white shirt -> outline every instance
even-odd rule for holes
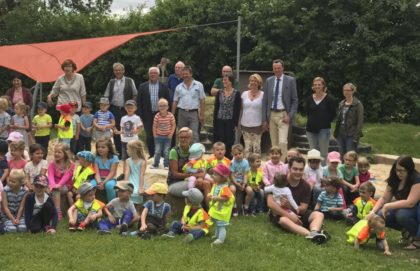
[[[281,110],[285,109],[285,107],[282,100],[282,93],[283,85],[284,75],[282,74],[280,78],[279,85],[279,92],[278,97],[277,108],[274,108],[275,93],[277,81],[277,79],[279,78],[275,77],[275,80],[273,88],[273,101],[271,107],[271,108],[279,110]]]
[[[139,139],[138,138],[138,133],[133,132],[135,128],[137,129],[143,125],[142,121],[141,121],[140,117],[135,114],[131,116],[126,115],[121,118],[120,126],[122,131],[121,138],[121,142],[127,143],[133,140]]]
[[[246,127],[256,127],[261,126],[262,122],[262,105],[263,93],[260,93],[259,97],[253,100],[252,101],[249,97],[249,91],[244,91],[241,96],[242,100],[243,107],[243,111],[241,119],[241,125],[245,126]]]
[[[274,199],[279,205],[282,197],[286,197],[290,205],[296,210],[298,209],[298,205],[297,204],[293,198],[290,188],[286,187],[283,187],[281,188],[274,185],[272,185],[265,187],[264,190],[267,193],[272,193]]]

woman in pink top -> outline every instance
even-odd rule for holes
[[[281,163],[280,159],[282,155],[281,150],[279,147],[275,146],[271,148],[269,152],[270,156],[270,160],[265,163],[263,167],[263,181],[265,186],[273,185],[273,181],[274,177],[277,173],[286,174],[287,174],[287,164]]]
[[[70,207],[73,203],[73,195],[72,191],[73,181],[72,182],[75,165],[70,159],[70,149],[68,145],[59,143],[55,146],[54,151],[54,161],[51,162],[48,168],[48,173],[49,187],[52,193],[54,204],[57,210],[59,220],[63,219],[62,218],[61,203],[61,195],[65,193]]]

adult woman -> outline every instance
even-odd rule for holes
[[[348,83],[343,86],[343,96],[346,98],[339,103],[335,132],[334,130],[334,137],[336,138],[341,156],[344,157],[344,154],[352,150],[356,151],[359,140],[362,135],[363,117],[364,109],[362,104],[354,95],[356,92],[356,87],[352,83]]]
[[[312,86],[313,94],[307,99],[306,108],[308,118],[306,127],[308,142],[309,140],[310,149],[315,149],[320,151],[322,158],[326,161],[329,146],[331,122],[332,122],[336,114],[335,109],[336,111],[334,100],[327,93],[327,89],[325,81],[322,77],[316,77],[313,79]]]
[[[231,153],[231,148],[234,142],[235,138],[235,130],[237,129],[241,105],[241,99],[240,92],[232,87],[235,79],[233,74],[228,74],[223,77],[222,83],[223,81],[224,88],[220,90],[217,94],[215,98],[214,115],[214,142],[220,141],[225,143],[226,147],[226,156],[230,159],[232,158]]]
[[[13,87],[8,90],[7,89],[6,95],[9,96],[10,100],[12,103],[12,107],[13,109],[16,103],[22,102],[26,104],[30,109],[32,106],[32,95],[30,91],[30,90],[22,86],[22,79],[21,75],[15,73],[12,77],[12,86]]]
[[[262,127],[262,106],[263,92],[261,91],[263,82],[261,76],[258,74],[252,74],[249,78],[248,90],[243,92],[241,96],[242,100],[242,105],[240,117],[240,128],[244,139],[245,149],[245,155],[247,158],[250,153],[261,153],[261,134],[263,130]]]
[[[384,216],[386,221],[386,226],[394,229],[401,230],[403,236],[402,241],[407,241],[411,239],[411,243],[405,249],[415,249],[420,248],[420,220],[419,222],[420,210],[419,204],[420,198],[420,174],[416,171],[413,159],[409,156],[400,156],[394,163],[391,169],[390,174],[387,180],[388,184],[384,193],[380,199],[377,202],[372,210],[370,215],[378,212]],[[395,201],[391,202],[393,197],[395,197]]]
[[[86,89],[83,76],[75,72],[77,68],[76,64],[70,59],[68,59],[63,61],[61,67],[64,72],[56,81],[50,93],[47,98],[48,104],[53,105],[52,98],[59,96],[58,97],[57,105],[66,104],[72,101],[76,101],[78,105],[77,111],[79,112],[82,106],[86,101]]]

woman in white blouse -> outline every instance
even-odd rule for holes
[[[247,158],[250,153],[261,153],[261,135],[263,131],[262,122],[262,103],[263,95],[262,88],[263,80],[259,74],[252,74],[249,78],[248,90],[243,92],[241,96],[242,100],[242,107],[240,119],[240,128],[244,139],[245,147],[245,154]]]

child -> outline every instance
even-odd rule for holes
[[[7,143],[8,141],[10,147],[11,142],[25,141],[23,141],[23,137],[21,133],[14,131],[16,132],[13,132],[9,133],[9,137],[7,139]],[[30,159],[29,154],[26,149],[25,149],[23,153],[24,160],[29,161]],[[7,154],[6,152],[6,157],[7,161],[8,161],[12,160],[12,156],[10,150]]]
[[[104,211],[107,216],[107,218],[100,221],[98,234],[111,234],[110,230],[116,227],[120,226],[120,236],[127,236],[128,227],[133,223],[138,220],[137,212],[133,202],[131,201],[130,197],[133,192],[134,187],[131,183],[120,181],[115,187],[117,190],[118,197],[112,200],[104,207]]]
[[[50,136],[52,124],[52,119],[50,115],[46,113],[48,108],[48,104],[44,102],[39,102],[37,106],[37,110],[38,114],[33,118],[32,123],[32,127],[35,132],[35,139],[36,143],[40,144],[44,149],[44,157],[42,158],[46,159],[48,151],[48,147],[50,139]]]
[[[29,146],[29,154],[31,159],[24,167],[24,171],[26,175],[26,184],[27,188],[31,191],[35,191],[33,189],[33,184],[35,176],[42,175],[47,175],[48,163],[44,158],[43,160],[44,154],[44,149],[40,144],[36,143],[33,144]]]
[[[335,151],[333,151],[328,153],[327,160],[327,165],[323,167],[322,166],[323,174],[323,178],[337,178],[340,180],[344,179],[343,178],[342,172],[338,170],[338,166],[341,161],[340,157],[340,153]],[[344,196],[342,188],[340,187],[339,191],[340,195],[344,198]],[[346,208],[347,206],[346,202],[344,200],[343,204],[343,207]]]
[[[322,180],[322,184],[324,185],[325,191],[322,191],[317,199],[317,203],[315,206],[314,210],[322,212],[324,215],[324,217],[339,220],[343,218],[343,211],[344,209],[343,204],[343,200],[342,196],[338,193],[341,183],[335,176],[331,178],[326,178]]]
[[[115,178],[119,161],[118,157],[115,151],[114,145],[110,138],[106,138],[97,140],[96,145],[95,171],[95,180],[99,190],[105,190],[108,203],[109,202],[116,197],[116,193],[114,189],[116,182]]]
[[[55,128],[57,129],[57,135],[59,143],[61,143],[66,144],[70,146],[71,140],[73,137],[73,122],[71,114],[71,105],[67,104],[56,105],[56,109],[60,111],[60,117],[58,123],[59,124],[55,124]]]
[[[142,131],[143,124],[139,116],[138,117],[135,113],[137,109],[135,100],[127,100],[125,104],[125,109],[128,115],[123,116],[120,121],[121,131],[116,131],[116,133],[121,135],[121,150],[117,151],[121,151],[123,162],[124,160],[123,168],[126,168],[126,160],[129,156],[127,152],[127,143],[133,140],[138,140],[138,134]]]
[[[25,142],[23,141],[15,141],[10,143],[9,148],[10,146],[11,159],[8,163],[10,169],[22,169],[24,168],[26,164],[26,160],[24,158]]]
[[[347,222],[352,225],[353,225],[362,219],[365,219],[367,215],[368,215],[375,205],[376,201],[372,198],[375,191],[375,188],[371,182],[365,182],[360,186],[359,191],[360,197],[356,198],[353,202],[353,204],[350,209],[347,215]]]
[[[301,157],[301,154],[297,148],[292,148],[288,149],[285,160],[285,164],[288,164],[288,160],[289,162],[292,157]]]
[[[127,148],[128,146],[128,153],[129,157],[126,162],[124,171],[125,181],[129,181],[133,185],[134,189],[132,194],[131,199],[138,208],[143,202],[143,194],[146,189],[146,184],[144,180],[147,162],[146,161],[146,157],[143,145],[140,140],[136,139],[129,142]]]
[[[281,200],[283,197],[286,198],[293,209],[296,213],[298,210],[298,206],[292,195],[291,191],[289,187],[287,187],[288,184],[287,175],[277,173],[274,178],[274,184],[266,187],[264,189],[265,193],[272,193],[274,198],[275,202],[281,205]],[[292,210],[289,210],[289,212],[292,212]]]
[[[169,151],[171,144],[171,140],[173,135],[176,128],[176,124],[174,116],[171,112],[168,111],[169,108],[167,99],[161,98],[158,103],[158,107],[159,111],[155,116],[153,122],[153,134],[155,142],[155,154],[153,167],[158,168],[160,160],[161,153],[163,150],[164,160],[164,168],[169,170]]]
[[[25,223],[24,214],[25,197],[26,197],[27,190],[24,186],[25,180],[25,173],[20,169],[12,169],[8,178],[7,185],[2,192],[2,219],[4,222],[4,231],[12,233],[21,232],[26,232],[27,228]]]
[[[237,190],[244,192],[247,184],[247,179],[249,170],[249,166],[248,161],[244,159],[244,147],[240,144],[235,144],[232,148],[232,152],[233,158],[232,162],[230,166],[231,176],[231,182],[230,189],[235,196]],[[233,216],[238,216],[238,210],[235,203],[233,210]]]
[[[307,164],[305,165],[304,172],[304,179],[310,184],[312,191],[312,206],[315,206],[317,200],[322,190],[321,185],[321,180],[323,176],[323,172],[322,170],[321,163],[323,159],[320,152],[315,149],[311,149],[307,154]]]
[[[280,147],[274,146],[270,148],[269,153],[270,160],[266,162],[263,166],[263,181],[265,186],[268,186],[273,184],[274,177],[277,173],[286,174],[287,174],[287,165],[284,164],[280,159],[282,155]]]
[[[69,231],[84,231],[86,227],[96,228],[97,222],[102,216],[102,208],[104,207],[104,203],[96,199],[95,200],[96,187],[89,183],[85,182],[79,186],[77,191],[80,196],[72,206],[68,209],[69,225]]]
[[[69,103],[71,107],[71,112],[73,127],[72,132],[73,130],[73,137],[70,142],[70,148],[73,154],[76,154],[78,151],[78,142],[80,134],[80,118],[78,114],[76,114],[76,112],[78,108],[78,104],[76,101],[72,101]]]
[[[75,192],[79,189],[82,184],[86,182],[90,182],[95,180],[95,166],[94,168],[95,156],[89,151],[82,151],[77,153],[77,157],[79,158],[79,164],[76,168],[73,174],[73,192]]]
[[[381,216],[375,215],[367,219],[361,220],[352,227],[347,233],[348,238],[347,241],[349,244],[353,244],[356,249],[359,249],[359,246],[367,243],[369,239],[374,238],[376,239],[376,245],[378,249],[383,250],[385,255],[390,256],[391,254],[388,243],[385,237],[385,221]]]
[[[0,98],[0,138],[1,140],[5,140],[8,138],[10,122],[11,122],[11,117],[6,111],[8,108],[8,102],[6,99],[2,98]]]
[[[21,133],[23,137],[23,140],[25,144],[25,146],[28,146],[28,134],[27,132],[30,127],[28,118],[27,113],[28,106],[24,103],[23,102],[19,102],[15,104],[15,114],[16,115],[12,116],[10,127],[11,131],[15,131]]]
[[[187,178],[188,184],[188,189],[194,188],[196,184],[204,179],[211,182],[210,176],[206,172],[207,164],[205,160],[203,159],[203,155],[205,151],[205,146],[200,143],[194,143],[189,149],[189,161],[184,165],[182,169],[184,173],[190,174],[190,177]],[[204,178],[198,177],[194,177],[196,176],[192,175],[197,173],[201,173],[205,174]]]
[[[28,195],[25,201],[25,214],[24,216],[27,229],[32,233],[46,232],[47,233],[52,234],[56,233],[56,230],[58,218],[56,210],[52,199],[46,192],[48,188],[48,178],[44,175],[38,175],[33,178],[33,183],[32,187],[34,192]]]
[[[68,200],[69,206],[73,205],[73,199],[72,186],[73,188],[72,178],[75,166],[75,165],[70,159],[71,155],[69,145],[64,143],[58,143],[54,148],[54,160],[49,164],[48,171],[48,175],[49,187],[51,191],[55,207],[57,211],[59,222],[63,216],[61,209],[61,194],[66,195]]]
[[[261,167],[261,157],[258,153],[253,153],[248,156],[248,161],[250,165],[250,170],[247,178],[248,182],[245,191],[246,191],[246,195],[244,207],[244,211],[245,215],[248,215],[261,212],[263,211],[264,198],[263,181],[262,182],[263,177],[263,173]],[[250,208],[252,202],[255,197],[257,201],[255,208],[253,209]]]
[[[194,240],[198,240],[208,234],[209,228],[211,224],[210,218],[207,212],[201,207],[201,203],[203,200],[203,195],[199,189],[195,188],[190,189],[181,193],[185,198],[186,205],[185,205],[181,221],[173,221],[171,225],[170,229],[168,233],[163,236],[168,237],[173,237],[177,234],[184,234],[185,236],[184,241],[188,243]]]
[[[85,102],[82,106],[82,114],[80,117],[80,127],[79,144],[78,149],[81,151],[91,151],[92,132],[93,126],[93,121],[94,117],[91,113],[92,107],[92,103],[90,102]]]
[[[138,235],[143,239],[149,239],[151,235],[161,234],[165,231],[167,222],[170,216],[171,206],[167,203],[163,201],[168,192],[168,186],[163,183],[153,183],[150,188],[145,191],[147,195],[149,195],[151,199],[144,204],[144,208],[142,212],[141,217],[139,224],[139,228]]]
[[[344,156],[344,164],[338,165],[338,170],[342,173],[343,177],[342,182],[342,187],[346,203],[349,204],[357,197],[359,196],[358,191],[360,185],[359,174],[358,170],[356,166],[357,161],[358,157],[357,153],[354,151],[348,151]]]
[[[2,185],[6,185],[6,181],[10,171],[6,157],[7,152],[8,154],[8,149],[9,147],[6,141],[0,139],[0,182]]]
[[[357,163],[357,167],[359,171],[359,177],[360,185],[368,181],[374,181],[375,179],[373,175],[369,172],[370,166],[369,160],[365,157],[359,157]]]
[[[212,155],[207,161],[207,172],[211,175],[213,175],[213,170],[219,163],[223,164],[230,168],[231,160],[226,157],[225,158],[226,149],[225,144],[222,142],[215,142],[212,147]]]
[[[93,123],[94,128],[95,126],[96,134],[96,138],[97,140],[103,138],[110,138],[111,136],[111,129],[113,129],[115,125],[115,118],[113,114],[108,110],[109,108],[109,102],[108,98],[104,97],[103,97],[101,98],[100,99],[100,110],[95,113]]]
[[[216,224],[216,229],[214,238],[216,239],[211,245],[219,245],[224,243],[226,236],[226,228],[229,224],[232,213],[233,208],[235,201],[235,197],[229,188],[228,181],[231,174],[229,168],[222,164],[218,164],[214,169],[214,184],[211,191],[207,196],[210,201],[210,205],[209,214],[212,220]]]

